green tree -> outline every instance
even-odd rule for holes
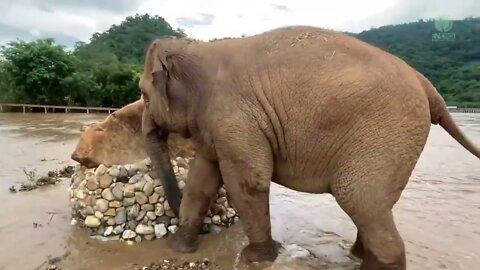
[[[65,51],[63,47],[55,44],[53,39],[43,39],[32,42],[13,41],[2,47],[0,52],[4,60],[3,64],[4,76],[11,77],[9,94],[17,102],[44,104],[64,104],[67,91],[61,85],[62,79],[70,75],[73,71],[74,58]]]

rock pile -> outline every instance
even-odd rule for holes
[[[205,259],[201,261],[187,262],[178,262],[174,259],[170,259],[172,260],[163,260],[157,263],[153,263],[149,266],[144,267],[140,268],[135,268],[135,270],[213,270],[211,266],[211,264],[208,259]]]
[[[101,165],[93,169],[88,169],[82,166],[77,166],[72,176],[69,190],[70,194],[70,206],[72,210],[72,224],[79,223],[90,230],[91,236],[103,240],[126,240],[130,243],[157,238],[161,238],[170,233],[174,234],[177,230],[178,221],[170,207],[166,199],[161,181],[152,177],[151,162],[148,158],[136,164],[118,165],[108,167]],[[204,220],[204,231],[218,230],[218,226],[228,227],[239,219],[235,210],[228,203],[226,190],[222,187],[219,191],[216,199]],[[190,159],[178,158],[171,161],[181,190],[186,186],[186,180]]]

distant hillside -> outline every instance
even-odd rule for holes
[[[480,18],[468,18],[463,20],[453,20],[451,26],[447,23],[437,25],[440,29],[449,30],[442,36],[436,28],[433,20],[413,22],[405,24],[385,26],[355,34],[355,36],[369,43],[377,46],[401,58],[428,77],[450,104],[461,103],[467,103],[480,105]],[[452,32],[455,36],[453,41],[444,40],[453,37]],[[432,36],[436,39],[441,41],[433,41]]]

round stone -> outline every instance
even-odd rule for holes
[[[135,198],[136,202],[140,204],[144,204],[148,202],[148,199],[146,195],[142,192],[135,192]]]
[[[87,227],[94,228],[99,227],[101,223],[99,219],[97,217],[93,216],[87,216],[84,222],[84,223]]]
[[[131,230],[125,230],[124,232],[123,230],[122,238],[125,239],[134,239],[137,235],[135,231]]]
[[[145,235],[150,234],[154,234],[154,228],[151,226],[146,225],[142,224],[138,224],[135,230],[135,232],[138,234]]]
[[[104,199],[98,199],[95,206],[96,210],[102,213],[105,213],[108,209],[108,201],[107,201]]]
[[[101,196],[102,194],[102,198],[107,199],[105,200],[111,201],[115,199],[112,192],[108,187],[107,189],[103,190]]]

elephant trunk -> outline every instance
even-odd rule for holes
[[[159,128],[157,128],[150,131],[146,136],[146,149],[147,153],[151,159],[153,170],[157,177],[161,180],[167,200],[171,209],[178,218],[179,216],[179,212],[182,196],[170,159],[167,142],[168,138],[168,132]]]

